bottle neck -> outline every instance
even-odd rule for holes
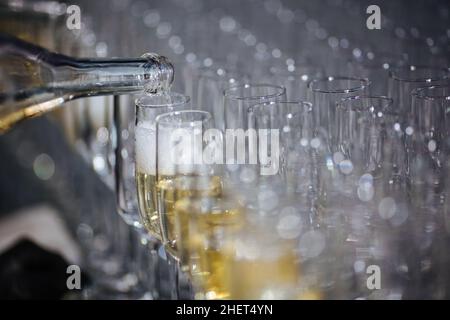
[[[5,132],[17,123],[29,118],[35,117],[53,110],[71,100],[84,97],[100,95],[118,95],[141,91],[155,93],[168,90],[173,80],[173,66],[166,58],[155,54],[145,54],[142,58],[130,59],[76,59],[52,52],[10,36],[5,35],[0,33],[0,58],[7,57],[4,61],[5,73],[7,77],[12,75],[14,78],[5,83],[11,87],[11,91],[0,92],[0,133]],[[20,72],[15,71],[16,66],[21,66]]]
[[[51,70],[50,74],[45,82],[45,91],[49,91],[59,94],[72,94],[76,97],[99,95],[122,94],[144,90],[154,92],[167,89],[173,81],[173,66],[166,58],[156,54],[146,54],[140,58],[124,59],[120,58],[114,59],[77,59],[55,53],[8,35],[0,34],[0,48],[2,52],[10,52],[24,57]]]
[[[53,68],[52,80],[49,87],[56,91],[67,92],[82,96],[117,94],[122,94],[144,90],[146,86],[153,87],[155,91],[162,90],[172,82],[173,74],[172,67],[161,66],[159,61],[145,58],[140,58],[136,59],[112,59],[108,60],[90,59],[72,59],[69,64],[59,66]],[[172,75],[168,76],[163,74],[166,68]]]

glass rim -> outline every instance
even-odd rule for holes
[[[310,112],[312,112],[312,106],[313,106],[311,102],[307,101],[297,100],[298,101],[292,100],[294,101],[269,101],[255,104],[249,107],[248,106],[247,112],[248,114],[256,110],[254,109],[259,109],[273,105],[281,104],[284,105],[292,105],[303,106],[307,106],[311,108]]]
[[[314,79],[308,83],[308,89],[314,92],[323,93],[352,93],[357,92],[366,88],[371,84],[370,80],[366,78],[351,77],[343,76],[329,76],[322,78],[318,79]],[[357,81],[361,84],[358,86],[346,89],[328,90],[321,89],[312,87],[316,83],[321,83],[337,81]]]
[[[336,108],[345,110],[349,109],[349,105],[348,107],[347,104],[352,102],[352,101],[375,100],[382,101],[386,103],[386,104],[380,107],[384,110],[389,109],[387,108],[392,109],[394,104],[394,100],[391,98],[387,96],[365,95],[358,96],[360,95],[356,96],[352,96],[343,98],[339,100],[336,104]],[[352,105],[350,105],[351,109]],[[360,109],[363,111],[361,107]],[[389,110],[392,111],[394,110]]]
[[[449,78],[450,74],[450,69],[443,67],[430,66],[422,65],[409,65],[405,66],[400,66],[402,67],[397,66],[390,69],[389,74],[389,78],[398,81],[414,83],[421,82],[433,82],[445,80]],[[426,77],[414,78],[402,77],[398,75],[398,71],[415,71],[418,70],[429,70],[440,71],[444,74],[442,77]]]
[[[285,87],[277,85],[269,84],[255,84],[248,83],[244,84],[232,86],[227,89],[225,89],[223,93],[225,98],[236,100],[256,101],[258,100],[275,98],[283,95],[286,91]],[[238,89],[259,88],[264,88],[264,87],[278,90],[278,92],[271,94],[266,95],[254,96],[244,97],[246,96],[233,95],[232,92]]]
[[[189,113],[192,114],[200,114],[205,116],[203,119],[199,120],[194,120],[182,121],[185,122],[193,122],[200,121],[203,123],[207,122],[212,120],[212,116],[211,113],[203,110],[190,109],[188,110],[184,110],[172,111],[168,112],[158,115],[155,119],[156,126],[158,127],[159,124],[163,123],[161,119],[169,118],[167,117],[172,116]],[[170,122],[165,122],[168,123]]]
[[[165,93],[155,94],[150,95],[145,93],[141,95],[135,99],[135,106],[139,108],[145,108],[154,109],[170,107],[175,107],[187,104],[190,102],[190,97],[186,95],[180,93],[174,92],[169,92]],[[157,96],[161,97],[165,95],[171,98],[175,98],[178,100],[168,103],[146,103],[142,100],[156,98]]]
[[[450,101],[450,88],[450,84],[448,85],[442,85],[426,86],[413,89],[411,93],[415,98],[426,100],[435,101],[441,101],[445,100],[446,101]],[[430,90],[437,89],[448,89],[449,93],[444,95],[435,95],[431,96],[426,94],[421,95],[420,93]]]

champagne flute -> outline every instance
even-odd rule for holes
[[[248,109],[255,104],[273,101],[284,101],[286,96],[286,91],[284,87],[274,85],[258,84],[245,84],[232,87],[224,91],[224,105],[225,135],[227,146],[225,158],[226,164],[226,174],[230,181],[235,184],[245,184],[252,190],[257,182],[259,173],[256,164],[256,159],[257,155],[254,143],[255,141],[254,136],[255,132],[249,129]]]
[[[203,166],[203,147],[204,135],[208,129],[212,128],[212,117],[209,112],[197,110],[182,110],[184,111],[171,112],[158,116],[156,120],[156,181],[157,211],[159,216],[163,243],[170,256],[170,262],[174,267],[172,272],[175,277],[175,282],[172,291],[172,297],[179,297],[182,292],[180,285],[184,282],[182,277],[185,275],[181,272],[183,265],[177,243],[179,236],[176,226],[177,217],[174,207],[177,200],[186,196],[210,192],[214,194],[220,192],[220,184],[214,185],[211,190],[207,184],[206,189],[198,190],[193,187],[192,180],[198,175],[209,174],[208,166]]]
[[[136,109],[135,146],[136,166],[135,170],[136,174],[137,198],[139,206],[139,213],[144,226],[152,236],[158,240],[162,241],[161,224],[157,206],[156,186],[157,180],[157,151],[156,128],[156,120],[159,115],[168,112],[187,109],[189,105],[189,97],[176,93],[171,92],[158,95],[145,95],[136,100]],[[136,222],[137,217],[133,218]]]
[[[422,240],[415,244],[417,248],[415,261],[417,266],[427,262],[429,269],[416,268],[417,283],[414,293],[417,297],[423,296],[438,299],[444,299],[447,290],[444,284],[448,278],[447,266],[449,257],[446,250],[447,244],[447,232],[444,227],[448,217],[448,211],[445,206],[446,198],[446,186],[448,190],[448,160],[450,153],[450,125],[450,89],[449,85],[418,88],[412,91],[412,111],[416,116],[410,126],[414,131],[407,137],[410,189],[412,205],[414,209],[414,221],[415,227],[414,238]]]
[[[204,139],[204,135],[208,129],[212,128],[212,118],[211,114],[205,111],[195,110],[184,110],[163,114],[157,117],[156,122],[156,174],[157,208],[161,224],[162,238],[169,252],[176,258],[178,258],[177,246],[177,236],[175,226],[175,219],[174,206],[177,199],[187,196],[191,193],[202,192],[202,190],[195,190],[191,189],[191,184],[186,180],[190,177],[200,175],[207,175],[212,173],[209,166],[203,166]],[[212,190],[212,192],[220,192],[218,190]],[[207,192],[210,190],[203,190]]]

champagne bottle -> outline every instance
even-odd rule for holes
[[[154,53],[148,53],[139,58],[127,59],[78,59],[55,53],[8,35],[0,33],[0,133],[4,133],[17,123],[29,118],[35,117],[58,108],[66,102],[74,99],[91,96],[108,95],[119,95],[143,90],[153,93],[168,90],[173,80],[173,67],[167,58]]]

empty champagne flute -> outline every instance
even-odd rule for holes
[[[402,152],[403,148],[401,141],[391,141],[397,136],[392,134],[395,124],[399,119],[399,114],[393,110],[393,99],[381,96],[356,96],[345,98],[338,102],[336,111],[338,151],[332,155],[340,176],[341,192],[351,198],[358,199],[365,201],[371,200],[373,196],[365,193],[366,185],[359,182],[366,182],[366,178],[370,179],[370,184],[375,181],[382,181],[385,175],[389,180],[391,173],[388,166],[404,166],[403,162],[392,164],[387,157],[390,153],[387,148],[394,145],[401,149],[394,152]],[[392,156],[392,159],[403,159],[405,158]]]
[[[234,86],[224,91],[224,110],[225,128],[226,154],[225,156],[227,176],[229,180],[236,184],[243,183],[250,187],[255,186],[259,174],[256,161],[257,154],[252,136],[255,132],[249,130],[248,109],[255,104],[273,101],[284,101],[286,97],[286,91],[284,87],[274,85],[258,84],[244,84],[246,85]]]
[[[245,85],[234,86],[224,91],[224,100],[225,129],[241,129],[246,130],[248,127],[248,123],[247,114],[248,108],[255,104],[272,101],[281,101],[286,99],[286,90],[283,86],[260,84],[243,84]]]
[[[288,102],[282,101],[273,101],[251,106],[248,111],[249,128],[256,130],[256,144],[258,148],[258,154],[259,174],[274,182],[279,181],[286,187],[286,192],[301,201],[306,210],[311,209],[311,196],[313,177],[313,168],[311,147],[314,131],[313,105],[309,102],[295,101]]]
[[[308,84],[309,92],[309,97],[308,101],[312,102],[313,106],[315,120],[316,130],[325,140],[325,142],[329,148],[336,145],[336,115],[336,103],[342,99],[351,96],[361,95],[365,93],[370,85],[370,81],[362,78],[346,77],[340,77],[328,76],[330,77],[313,80]]]
[[[450,102],[450,87],[447,85],[444,86],[432,86],[414,89],[412,92],[412,106],[411,111],[415,115],[413,123],[409,123],[410,130],[407,138],[408,150],[408,159],[410,180],[415,202],[420,206],[427,206],[427,202],[431,202],[431,206],[435,205],[443,199],[444,185],[443,178],[446,158],[449,154],[450,146],[449,133],[450,135],[450,117],[449,112]],[[422,201],[419,205],[418,201]]]
[[[200,106],[202,110],[210,112],[214,119],[215,125],[217,128],[224,129],[224,117],[223,92],[230,87],[245,83],[248,77],[235,71],[220,67],[215,66],[199,68],[196,72],[194,82],[197,86],[196,99],[196,105]]]
[[[341,195],[339,181],[339,173],[336,164],[338,159],[334,159],[334,155],[339,151],[337,141],[337,127],[336,106],[339,101],[344,98],[359,95],[364,95],[368,88],[371,82],[366,79],[349,77],[329,77],[311,81],[308,86],[309,90],[309,100],[313,105],[314,127],[315,137],[311,140],[310,144],[313,149],[313,162],[315,166],[313,180],[315,199],[317,210],[321,211],[332,202],[341,203]]]
[[[404,121],[411,122],[416,115],[412,111],[412,98],[411,94],[413,89],[420,87],[426,86],[443,84],[449,78],[449,69],[436,67],[410,65],[408,66],[394,68],[389,71],[389,85],[388,89],[389,91],[388,96],[392,98],[400,111],[403,115]]]
[[[446,269],[449,259],[446,249],[448,242],[448,234],[444,226],[448,215],[445,210],[446,193],[445,189],[448,182],[446,175],[448,168],[449,149],[450,143],[449,137],[450,109],[450,89],[448,85],[417,88],[412,91],[412,112],[416,115],[413,122],[409,124],[410,131],[406,138],[409,169],[408,175],[409,179],[409,191],[411,195],[411,202],[414,212],[414,225],[413,234],[414,244],[417,248],[415,261],[416,271],[413,275],[416,282],[412,293],[412,297],[432,297],[436,299],[444,299],[447,293],[445,286],[448,276]],[[425,263],[428,268],[422,268]]]
[[[363,265],[375,264],[383,270],[383,285],[384,291],[374,295],[366,289],[364,276],[357,267],[353,279],[357,288],[355,292],[359,298],[386,298],[393,293],[401,294],[401,279],[407,275],[401,271],[402,262],[408,258],[402,250],[401,239],[409,234],[411,225],[406,221],[408,217],[408,201],[404,180],[398,178],[399,168],[404,168],[406,162],[403,135],[399,130],[400,113],[394,108],[392,99],[382,96],[356,96],[343,99],[337,105],[338,151],[333,156],[339,172],[335,178],[339,180],[340,190],[344,199],[337,207],[340,209],[330,213],[343,215],[345,223],[342,227],[344,237],[353,241],[346,243],[347,261]],[[352,264],[345,266],[351,271]]]

